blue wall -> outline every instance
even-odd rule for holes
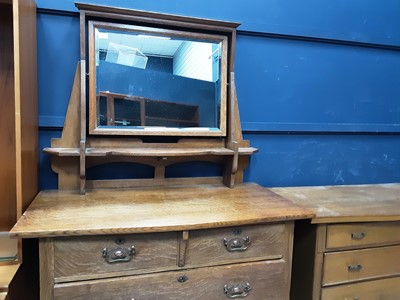
[[[236,79],[242,125],[245,138],[250,140],[252,146],[260,148],[260,152],[252,156],[250,165],[245,174],[245,180],[254,181],[267,186],[313,185],[400,182],[400,2],[396,0],[380,1],[376,0],[330,1],[312,0],[305,2],[286,0],[215,1],[177,0],[163,1],[94,0],[85,2],[242,22],[238,33],[236,55]],[[72,0],[37,0],[38,12],[38,38],[40,147],[48,146],[50,137],[59,137],[69,97],[76,65],[79,59],[79,20]],[[56,178],[50,169],[50,158],[41,154],[40,180],[42,188],[56,188]]]

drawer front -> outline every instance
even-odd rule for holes
[[[217,299],[242,298],[258,300],[267,299],[289,299],[289,286],[285,267],[286,263],[282,260],[268,261],[227,266],[203,268],[182,271],[166,272],[158,274],[150,274],[80,282],[59,284],[55,285],[54,294],[54,299],[61,300],[85,299],[108,300],[139,300],[144,299],[148,300],[155,299],[159,300],[166,299],[202,299]],[[230,294],[229,298],[226,293]]]
[[[322,289],[321,300],[365,300],[374,300],[378,299],[387,300],[396,300],[400,299],[400,277],[395,277],[397,278],[392,278],[365,282],[346,285],[345,286],[331,287]]]
[[[270,259],[277,259],[282,258],[286,250],[288,238],[285,231],[286,227],[285,224],[270,224],[266,225],[261,225],[245,226],[205,230],[191,231],[190,233],[188,246],[186,254],[186,262],[185,266],[225,264],[236,261]]]
[[[177,244],[177,237],[176,233],[162,233],[160,234],[146,234],[107,236],[92,236],[80,237],[60,238],[54,239],[54,272],[56,280],[68,277],[73,277],[69,280],[78,280],[74,276],[81,280],[83,276],[91,276],[95,278],[95,274],[114,272],[132,271],[137,272],[148,272],[152,270],[159,270],[176,268]]]
[[[359,247],[379,245],[400,243],[400,222],[386,222],[382,223],[363,223],[327,225],[327,235],[326,246],[328,249],[352,247]]]
[[[377,278],[383,276],[400,275],[400,267],[399,260],[400,246],[387,246],[389,247],[384,247],[361,250],[356,250],[330,253],[324,254],[323,284],[324,286],[341,283],[354,282],[359,280]]]

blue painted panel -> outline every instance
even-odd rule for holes
[[[64,119],[69,100],[76,68],[79,60],[79,19],[74,17],[43,14],[38,14],[37,19],[37,36],[38,58],[38,77],[39,99],[39,112],[41,125],[48,120],[52,125],[60,123],[60,119],[51,121],[53,117]]]
[[[399,132],[400,116],[400,52],[378,49],[300,41],[239,35],[237,41],[236,70],[236,79],[241,117],[245,130],[326,130],[330,128],[338,129],[342,126],[344,131],[392,131]]]
[[[123,179],[154,178],[154,168],[150,166],[141,164],[131,163],[123,163],[111,163],[99,165],[91,167],[86,170],[86,176],[87,180]]]
[[[172,165],[166,167],[165,173],[165,177],[168,178],[195,177],[219,176],[222,176],[222,170],[221,165],[210,162],[200,161],[194,162],[186,162]]]
[[[175,14],[242,22],[241,30],[327,38],[400,46],[400,2],[396,0],[355,0],[351,1],[341,0],[332,1],[310,0],[306,2],[293,0],[260,0],[240,1],[222,0],[218,1],[206,0],[201,1],[195,0],[155,0],[151,1],[145,0],[137,0],[133,2],[129,0],[94,0],[81,2],[153,11]],[[37,0],[37,7],[72,11],[77,11],[72,0]]]
[[[276,186],[336,185],[345,184],[379,183],[390,182],[400,182],[400,136],[395,135],[271,135],[249,134],[244,137],[250,140],[251,145],[261,150],[251,157],[250,166],[245,172],[245,180],[255,182],[267,187]]]
[[[57,130],[48,130],[41,129],[39,132],[39,190],[53,189],[57,189],[58,185],[57,177],[56,173],[53,172],[51,168],[51,156],[43,153],[41,150],[46,147],[50,147],[50,143],[52,138],[57,138],[61,137],[61,131]]]

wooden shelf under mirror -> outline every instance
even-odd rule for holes
[[[210,155],[223,156],[232,156],[236,153],[234,151],[226,148],[173,148],[151,147],[145,147],[141,148],[86,148],[85,156],[125,156],[148,157],[156,156],[157,157],[173,157],[178,156],[190,157]],[[80,148],[44,148],[44,153],[60,156],[67,156],[76,157],[80,156]],[[238,155],[250,155],[258,151],[256,148],[250,147],[238,148]]]

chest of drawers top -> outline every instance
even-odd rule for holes
[[[21,238],[118,234],[161,232],[203,229],[255,224],[310,218],[314,216],[311,212],[256,184],[242,184],[232,189],[222,186],[207,185],[201,186],[147,188],[129,189],[109,189],[88,191],[85,195],[80,195],[75,191],[42,191],[36,198],[10,233]]]
[[[356,222],[400,221],[400,183],[393,183],[391,184],[350,185],[336,186],[298,187],[282,188],[273,188],[272,191],[315,213],[312,223],[333,223]]]

